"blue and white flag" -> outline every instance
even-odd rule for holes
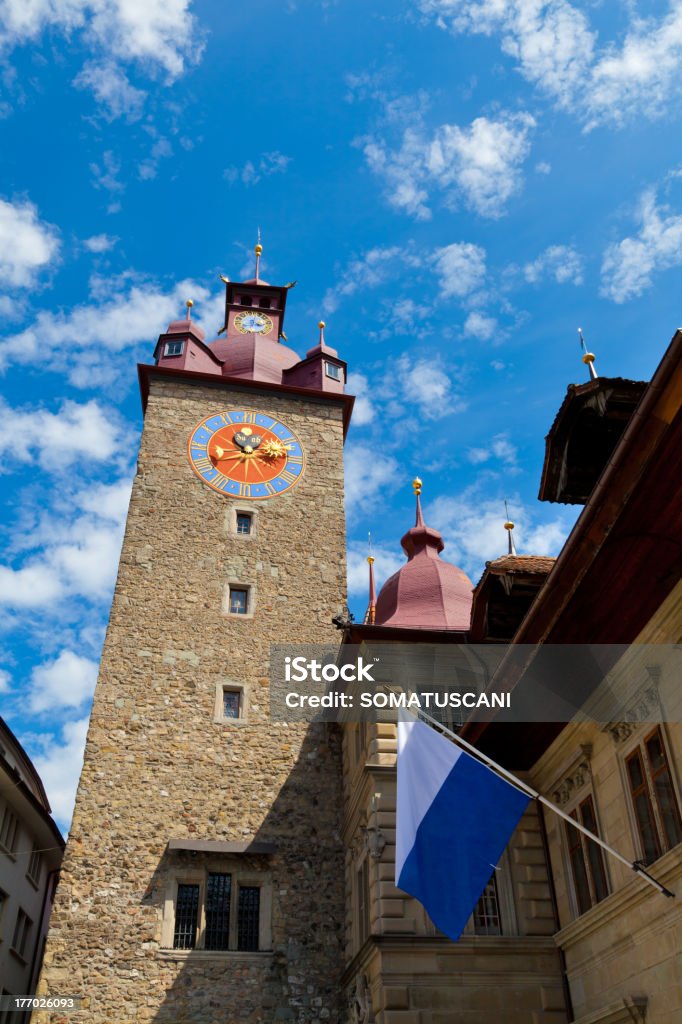
[[[407,712],[401,711],[398,727],[396,859],[395,885],[420,901],[437,927],[455,941],[459,938],[529,801],[529,797],[459,747]]]

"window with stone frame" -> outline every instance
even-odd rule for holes
[[[682,821],[669,760],[661,727],[657,726],[643,737],[634,749],[625,755],[624,760],[626,777],[641,855],[645,863],[651,863],[674,846],[682,842]]]
[[[357,946],[360,947],[370,935],[370,899],[369,876],[369,865],[368,856],[364,855],[360,863],[356,865],[355,878],[355,894],[357,933]]]
[[[18,833],[18,819],[9,806],[6,804],[0,815],[0,847],[13,856],[15,852]]]
[[[217,952],[223,951],[257,952],[271,948],[270,929],[266,926],[265,919],[271,899],[271,884],[269,878],[250,870],[231,867],[227,870],[203,869],[191,872],[191,876],[176,878],[173,906],[172,942],[168,943],[175,949],[192,949]]]
[[[502,918],[497,883],[496,872],[493,873],[476,905],[473,915],[473,928],[476,935],[502,935]]]
[[[17,916],[11,946],[12,951],[22,959],[27,959],[29,954],[29,938],[33,923],[31,919],[25,911],[20,907],[17,912]]]
[[[235,615],[247,615],[249,608],[249,592],[248,587],[230,586],[229,591],[229,613]]]
[[[601,847],[568,822],[564,822],[566,847],[577,912],[581,915],[609,895],[609,888],[604,856]],[[599,835],[594,799],[591,793],[587,793],[567,814],[594,834]]]

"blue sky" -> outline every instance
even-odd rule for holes
[[[135,363],[150,360],[157,335],[191,297],[210,338],[221,324],[219,274],[251,276],[257,227],[262,230],[264,276],[275,284],[297,279],[284,325],[292,347],[301,354],[315,342],[319,316],[327,320],[327,340],[348,360],[358,401],[346,451],[351,607],[360,616],[365,606],[367,533],[371,528],[380,581],[401,564],[399,538],[413,520],[412,476],[422,476],[427,520],[445,533],[447,556],[478,580],[485,560],[504,551],[503,500],[508,497],[520,552],[556,554],[575,518],[575,510],[536,502],[545,436],[569,382],[587,380],[575,331],[581,324],[601,374],[648,379],[678,325],[682,254],[682,149],[678,121],[682,84],[682,0],[611,4],[574,0],[405,0],[224,4],[186,0],[0,0],[0,315],[0,451],[4,507],[0,577],[1,711],[36,760],[61,825],[67,827],[115,573],[141,422]]]

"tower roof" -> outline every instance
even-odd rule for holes
[[[469,629],[473,586],[465,573],[458,567],[441,559],[439,554],[445,547],[442,535],[425,524],[420,501],[421,481],[416,479],[413,484],[416,495],[416,523],[400,540],[409,560],[383,584],[377,600],[375,619],[377,625],[421,629],[465,631]]]

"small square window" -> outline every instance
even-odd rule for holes
[[[336,381],[343,381],[343,371],[341,367],[335,364],[329,362],[325,362],[325,375]]]
[[[182,355],[184,347],[184,341],[170,341],[165,343],[164,350],[164,356],[178,356]]]
[[[223,692],[223,717],[230,719],[240,719],[241,693],[238,691],[225,689]]]
[[[262,297],[259,301],[260,308],[267,309],[271,308],[271,299],[266,297]]]
[[[229,610],[231,614],[246,614],[248,603],[248,593],[247,589],[230,587],[229,598]]]
[[[243,295],[240,298],[240,304],[243,306],[252,307],[252,297]]]
[[[236,522],[236,529],[238,534],[247,535],[252,533],[252,515],[249,513],[237,513]]]

